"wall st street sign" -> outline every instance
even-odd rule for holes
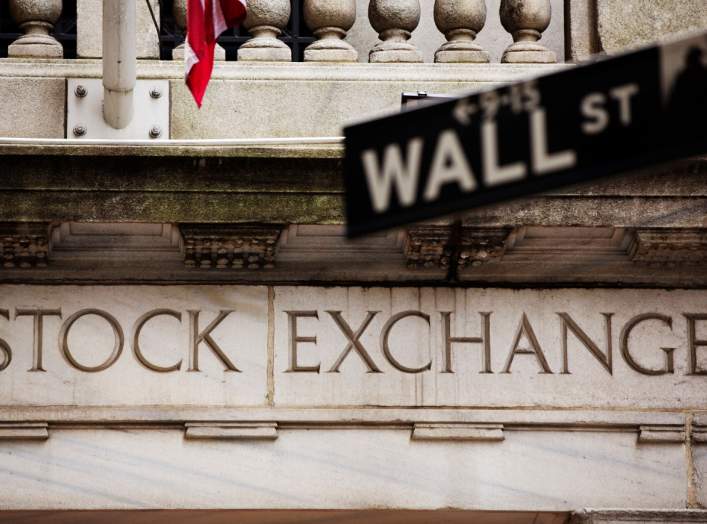
[[[351,237],[390,227],[613,174],[679,158],[707,152],[707,32],[686,39],[643,49],[542,77],[430,105],[346,128],[345,180],[348,233]]]

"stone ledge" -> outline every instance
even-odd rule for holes
[[[295,63],[280,63],[216,62],[211,80],[228,80],[343,81],[375,81],[460,82],[491,83],[508,82],[576,67],[572,64],[474,64],[404,63],[388,64],[303,62]],[[102,78],[102,61],[90,59],[70,60],[44,60],[0,59],[0,77],[93,78]],[[137,75],[139,79],[166,79],[183,81],[184,74],[183,63],[175,61],[138,60]]]
[[[48,423],[44,422],[40,423],[34,422],[20,422],[14,423],[0,422],[0,441],[45,440],[49,438]]]
[[[426,441],[453,441],[476,442],[499,442],[505,439],[503,425],[499,424],[427,424],[415,423],[411,435],[411,440]]]
[[[619,524],[626,523],[645,524],[654,522],[663,524],[672,523],[680,524],[695,523],[702,523],[707,522],[707,511],[702,510],[604,510],[585,509],[574,513],[569,524]]]
[[[566,429],[602,432],[607,431],[619,431],[635,434],[640,426],[685,425],[684,413],[665,411],[646,411],[570,409],[549,408],[541,409],[489,409],[426,407],[402,408],[398,407],[360,408],[342,406],[321,408],[266,407],[236,408],[194,405],[173,406],[0,406],[0,420],[10,424],[29,423],[40,420],[58,427],[83,426],[96,426],[155,425],[182,425],[186,423],[203,423],[214,425],[230,422],[265,423],[277,422],[281,427],[297,425],[308,426],[395,426],[406,429],[415,424],[440,424],[503,425],[505,431],[519,431],[553,429],[560,431]]]
[[[277,439],[277,423],[252,423],[244,422],[230,423],[226,422],[220,423],[201,423],[187,422],[185,425],[185,438],[189,440],[273,440]]]
[[[686,440],[686,433],[684,425],[663,425],[659,426],[639,426],[638,444],[683,444]]]

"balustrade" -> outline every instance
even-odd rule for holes
[[[281,35],[289,20],[291,12],[290,0],[248,0],[248,13],[243,26],[254,36],[238,49],[238,60],[247,61],[261,61],[288,62],[292,60],[292,53],[290,48],[276,37]]]
[[[473,41],[486,23],[486,6],[484,0],[435,0],[434,11],[434,18],[436,26],[445,36],[448,40],[435,52],[435,62],[464,62],[477,63],[489,62],[489,54]]]
[[[485,29],[486,50],[476,39],[486,25],[489,3],[484,0],[248,0],[248,14],[241,29],[223,36],[229,59],[236,58],[241,61],[289,62],[295,59],[310,62],[357,62],[361,54],[368,52],[368,61],[375,63],[423,62],[422,52],[431,54],[437,45],[429,42],[442,40],[429,19],[420,24],[421,17],[433,17],[435,26],[447,39],[434,51],[434,61],[440,63],[489,63],[489,50],[500,55],[502,38],[497,35],[488,38],[489,27]],[[539,42],[551,21],[553,4],[557,5],[557,0],[497,0],[492,4],[500,7],[497,14],[492,11],[493,25],[498,26],[498,19],[511,38],[501,60],[505,63],[551,63],[557,61],[555,53]],[[4,37],[8,56],[13,57],[59,58],[65,54],[62,45],[51,33],[62,12],[63,0],[9,0],[4,15],[10,14],[19,29],[12,28],[5,22],[7,34],[0,34],[0,57]],[[184,59],[184,43],[172,49],[185,31],[187,0],[163,0],[156,12],[162,18],[162,56],[180,60]],[[85,2],[78,2],[84,30],[91,34],[78,35],[95,41],[101,24],[90,24],[90,18],[101,14],[87,9]],[[216,46],[216,60],[226,60],[226,51],[220,46]],[[370,48],[370,27],[378,33],[379,40]],[[75,3],[69,1],[69,12],[73,13]],[[24,34],[14,40],[18,30]],[[80,55],[94,57],[101,56],[97,54]],[[65,14],[60,25],[65,25]]]
[[[50,34],[61,14],[62,8],[62,0],[10,0],[9,5],[12,18],[19,26],[23,34],[8,47],[8,57],[59,58],[63,57],[63,49],[61,44]]]
[[[356,0],[304,0],[304,17],[305,21],[318,40],[307,47],[304,54],[304,61],[349,62],[356,62],[358,58],[358,53],[351,44],[344,40],[348,31],[354,24],[356,17]]]
[[[551,63],[556,62],[556,54],[537,42],[548,27],[551,19],[551,7],[550,0],[502,0],[500,11],[502,25],[513,37],[514,43],[507,48],[501,62],[512,63]]]
[[[419,0],[370,0],[368,12],[371,25],[379,34],[380,42],[375,45],[369,54],[369,61],[382,63],[393,62],[422,62],[422,57],[414,45],[408,42],[412,33],[419,24],[421,12]]]

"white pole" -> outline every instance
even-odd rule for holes
[[[125,128],[131,121],[133,117],[133,94],[136,78],[136,0],[103,0],[103,72],[104,102],[103,113],[105,121],[112,127],[116,129]]]

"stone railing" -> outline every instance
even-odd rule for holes
[[[423,62],[422,55],[410,39],[421,21],[421,2],[434,2],[434,23],[447,40],[434,53],[434,61],[444,63],[489,63],[489,53],[474,40],[486,23],[487,7],[485,0],[369,0],[368,5],[368,21],[379,37],[379,41],[368,51],[368,60],[373,63],[407,63]],[[301,0],[303,19],[317,39],[305,49],[304,60],[308,62],[359,62],[359,52],[345,38],[356,20],[357,8],[362,3],[355,0]],[[557,61],[555,53],[538,42],[551,21],[551,0],[500,0],[500,14],[501,25],[513,37],[513,43],[504,51],[502,61],[512,63],[551,63]],[[291,0],[248,0],[249,13],[244,25],[252,37],[238,49],[238,61],[288,62],[293,60],[290,48],[278,38],[286,28],[291,16]],[[9,0],[11,14],[24,33],[8,49],[9,57],[30,57],[53,58],[62,56],[62,46],[50,33],[61,12],[62,0]],[[85,57],[100,56],[100,49],[87,45],[81,30],[83,12],[95,11],[100,0],[78,0],[79,20],[78,48],[90,50],[78,54]],[[157,58],[156,51],[140,53],[141,40],[150,39],[146,44],[155,47],[157,35],[145,36],[151,31],[149,19],[143,15],[146,25],[139,22],[138,57]],[[173,6],[175,22],[183,28],[186,18],[186,0],[174,0]],[[183,58],[183,46],[174,49],[174,58]],[[83,27],[95,33],[101,25],[94,23]],[[219,50],[216,58],[224,56],[223,50]],[[147,11],[142,1],[138,9]],[[91,41],[101,41],[93,33]]]

